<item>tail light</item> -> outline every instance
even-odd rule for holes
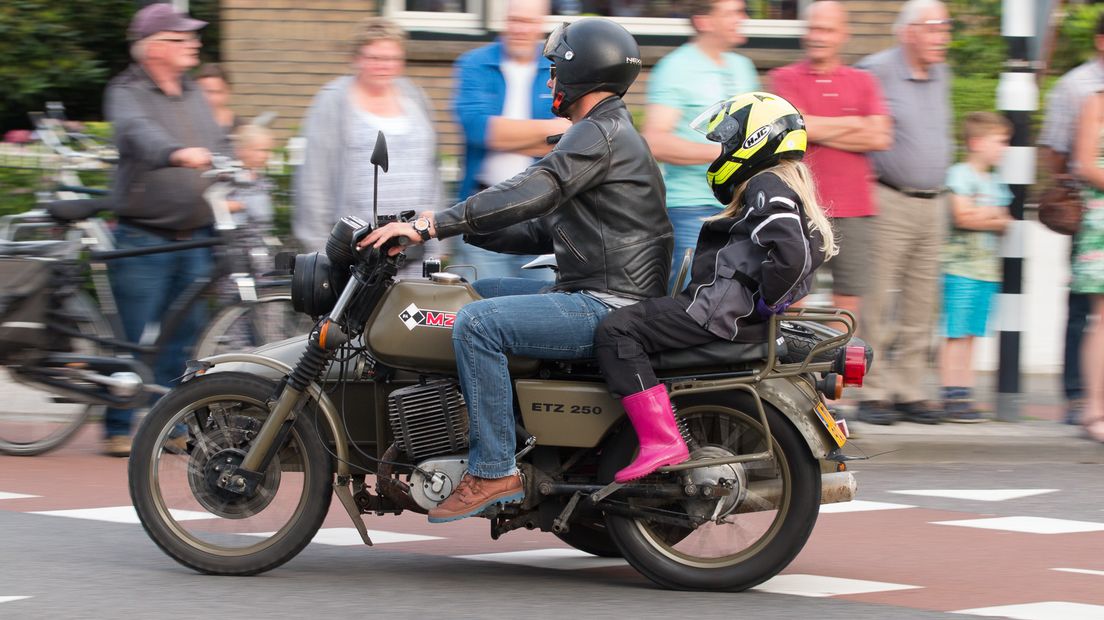
[[[847,346],[845,350],[843,364],[843,385],[850,387],[861,387],[863,384],[863,379],[866,373],[866,361],[865,348],[860,346]]]

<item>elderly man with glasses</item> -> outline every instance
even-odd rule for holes
[[[230,153],[230,145],[199,88],[185,73],[199,63],[200,40],[197,32],[207,24],[176,12],[170,4],[156,3],[139,10],[127,28],[134,63],[111,81],[105,95],[105,113],[112,125],[120,160],[111,191],[117,217],[116,242],[119,250],[211,237],[213,215],[202,194],[211,181],[201,178],[201,171],[210,165],[212,152]],[[209,277],[213,266],[210,249],[202,248],[113,260],[109,274],[127,339],[137,343],[149,326],[158,324],[177,295],[193,282]],[[181,324],[165,349],[160,352],[154,371],[156,383],[166,386],[184,371],[186,355],[205,319],[199,307]],[[132,410],[110,409],[105,415],[106,437],[103,452],[115,456],[129,455]]]
[[[875,196],[879,211],[873,223],[869,254],[868,284],[863,300],[862,335],[878,353],[880,361],[866,379],[857,419],[874,424],[891,424],[901,417],[917,423],[934,424],[942,420],[941,408],[925,396],[929,349],[935,316],[945,206],[944,181],[954,155],[953,120],[950,97],[951,74],[945,63],[952,27],[946,6],[938,0],[910,0],[902,6],[894,28],[899,45],[861,60],[856,66],[873,74],[878,79],[892,118],[895,139],[888,150],[870,153],[878,183]]]

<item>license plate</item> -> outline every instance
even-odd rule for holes
[[[842,447],[847,441],[846,437],[833,418],[831,414],[823,402],[818,401],[815,407],[815,411],[822,422],[838,446]]]

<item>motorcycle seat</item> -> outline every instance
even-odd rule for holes
[[[768,353],[768,342],[743,343],[717,340],[706,344],[691,348],[661,351],[650,355],[650,361],[655,370],[668,370],[697,367],[725,366],[766,360]],[[784,344],[777,347],[777,355],[781,357],[785,352]]]
[[[66,223],[87,219],[102,211],[108,211],[112,209],[112,201],[107,198],[64,200],[46,203],[42,206],[57,222]]]

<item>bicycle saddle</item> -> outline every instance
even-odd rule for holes
[[[65,200],[45,203],[41,206],[50,216],[59,222],[65,223],[87,219],[99,212],[113,209],[112,201],[108,198]]]

